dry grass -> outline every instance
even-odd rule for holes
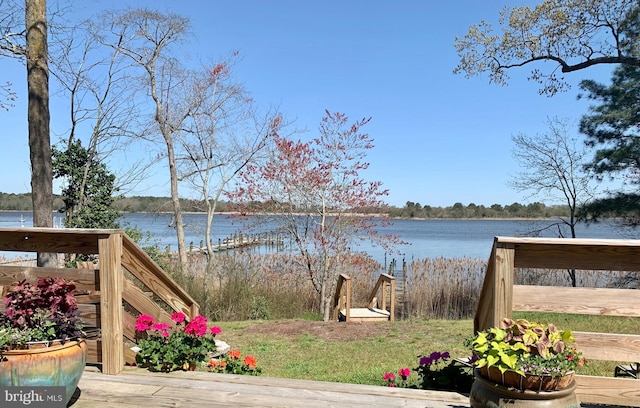
[[[189,292],[200,305],[202,312],[211,318],[220,321],[233,321],[251,319],[290,319],[294,318],[319,319],[318,296],[307,273],[296,256],[281,252],[262,254],[256,251],[234,251],[216,254],[213,269],[206,274],[206,259],[202,256],[193,256],[187,273],[172,272],[172,276]],[[487,266],[486,261],[468,258],[426,258],[412,261],[403,265],[400,272],[396,270],[397,300],[395,314],[400,319],[472,319],[476,310]],[[394,273],[394,271],[385,271],[382,265],[361,255],[355,255],[349,260],[341,263],[339,272],[352,276],[352,304],[356,307],[366,304],[376,281],[382,272]],[[576,274],[578,285],[584,287],[629,287],[640,280],[640,275],[610,271],[591,271],[577,270]],[[516,269],[515,274],[515,284],[558,286],[570,286],[567,271],[542,269]]]

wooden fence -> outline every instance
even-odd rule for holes
[[[85,323],[99,329],[99,336],[88,340],[89,348],[87,362],[101,365],[103,374],[118,374],[127,362],[133,362],[135,355],[129,348],[135,343],[135,322],[137,314],[153,315],[159,321],[169,323],[171,311],[181,311],[191,319],[200,312],[198,304],[178,285],[131,239],[121,230],[66,229],[62,228],[0,228],[0,251],[39,252],[65,254],[97,254],[99,261],[98,267],[76,269],[62,268],[42,268],[23,266],[0,266],[0,287],[7,286],[24,279],[35,281],[41,277],[60,277],[75,281],[77,288],[80,313]]]
[[[559,239],[495,237],[473,326],[476,331],[499,325],[503,317],[512,317],[512,311],[527,311],[598,315],[605,316],[623,316],[640,318],[640,290],[626,289],[582,288],[514,285],[514,268],[545,268],[563,270],[573,269],[618,271],[623,272],[640,271],[640,240]],[[636,334],[599,333],[595,332],[574,332],[578,347],[587,360],[640,362],[640,322]],[[640,379],[587,376],[577,376],[577,393],[581,402],[599,404],[637,406],[640,401]]]

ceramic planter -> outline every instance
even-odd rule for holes
[[[571,377],[571,381],[564,389],[549,391],[543,391],[523,389],[518,389],[511,386],[506,386],[495,382],[481,375],[478,369],[474,370],[475,379],[470,392],[470,406],[473,408],[580,408],[580,404],[575,394],[576,384],[575,380]]]
[[[87,344],[83,338],[77,341],[68,341],[63,344],[58,344],[47,347],[40,346],[26,349],[3,351],[0,363],[0,386],[66,386],[67,404],[71,398],[77,386],[86,364]]]

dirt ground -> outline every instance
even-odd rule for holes
[[[390,327],[388,324],[379,324],[352,322],[345,322],[338,324],[334,322],[310,321],[288,321],[284,322],[270,322],[258,323],[251,327],[251,332],[255,333],[275,335],[281,337],[298,337],[301,333],[305,333],[326,341],[335,342],[346,342],[384,335],[389,333]]]

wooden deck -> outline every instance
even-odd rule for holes
[[[96,371],[85,371],[81,379],[76,394],[78,398],[71,401],[70,408],[81,408],[188,407],[281,407],[302,408],[353,407],[358,408],[407,407],[434,408],[469,407],[468,396],[456,393],[431,391],[338,383],[218,374],[203,372],[175,372],[170,374],[154,373],[138,369],[127,369],[118,375],[105,375]]]
[[[358,408],[404,407],[409,408],[469,408],[469,395],[451,392],[432,391],[375,386],[263,377],[256,377],[195,372],[152,373],[142,369],[128,368],[118,375],[105,375],[89,366],[84,372],[69,408],[193,407],[228,407],[337,408],[351,407]],[[622,408],[614,405],[595,405],[582,403],[581,408]]]

